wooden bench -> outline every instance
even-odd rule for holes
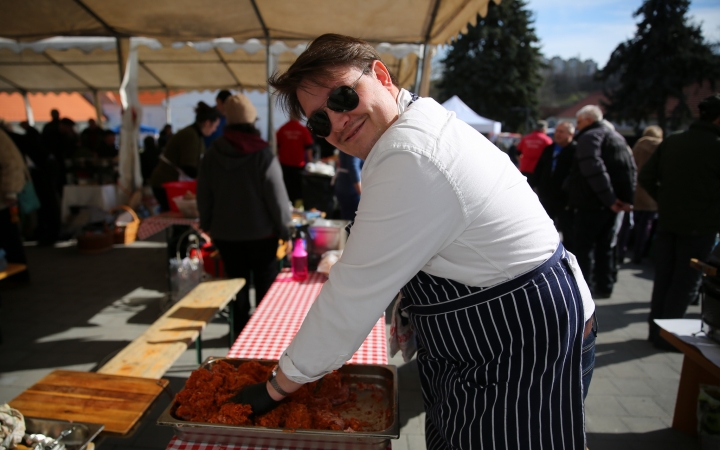
[[[27,266],[23,264],[13,263],[8,263],[6,269],[0,272],[0,280],[6,279],[11,276],[24,271],[27,269]],[[2,344],[2,334],[0,331],[0,344]],[[1,307],[1,302],[0,305]]]
[[[98,373],[155,379],[160,379],[174,363],[186,350],[191,343],[197,340],[198,363],[202,362],[201,332],[209,321],[232,301],[245,284],[245,279],[224,280],[204,282],[199,285],[173,306],[147,329],[144,333],[127,346],[97,371]],[[230,340],[234,343],[232,307],[230,311]]]
[[[673,418],[672,428],[691,435],[697,435],[697,407],[700,384],[720,385],[720,368],[707,358],[695,347],[683,341],[670,332],[661,328],[659,335],[684,354],[683,362]]]

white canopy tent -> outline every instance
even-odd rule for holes
[[[396,44],[413,44],[423,46],[414,65],[415,84],[420,95],[427,95],[430,58],[435,45],[447,43],[476,22],[478,14],[486,15],[489,0],[372,0],[350,1],[322,0],[215,0],[211,3],[194,0],[128,0],[118,1],[96,0],[0,0],[0,38],[5,38],[6,49],[0,48],[0,90],[35,91],[94,91],[96,100],[98,89],[114,89],[125,76],[134,77],[121,82],[133,90],[146,89],[177,89],[260,88],[260,81],[292,62],[298,53],[283,61],[288,49],[302,49],[306,42],[324,33],[338,33],[359,37],[377,45]],[[81,50],[78,45],[62,49],[46,49],[39,53],[19,43],[57,36],[70,37],[108,37],[114,40],[114,48]],[[142,57],[141,42],[137,38],[151,38],[159,42],[161,54],[153,54],[149,60]],[[253,38],[262,46],[253,51],[246,47],[227,52],[222,45],[248,45]],[[208,51],[200,57],[197,51],[187,52],[179,42],[190,42],[195,46],[205,46]],[[125,67],[136,58],[138,66],[127,72]],[[268,95],[269,115],[272,110],[272,98]],[[126,188],[138,183],[133,179]],[[186,79],[193,73],[192,82]],[[77,61],[72,58],[95,61]]]
[[[138,90],[146,91],[241,89],[266,91],[267,85],[267,53],[264,43],[255,38],[239,44],[230,39],[217,39],[212,41],[191,43],[180,42],[165,46],[157,39],[131,38],[132,46],[137,48],[138,65]],[[57,37],[33,42],[21,42],[0,38],[0,91],[43,92],[102,91],[118,91],[122,79],[117,75],[128,60],[120,58],[114,37],[85,37],[75,38]],[[417,60],[421,51],[420,44],[379,44],[377,48],[386,64],[397,77],[402,88],[414,85]],[[306,47],[306,43],[289,47],[280,41],[269,47],[274,70],[284,71]]]
[[[456,114],[457,118],[467,123],[481,133],[498,134],[501,132],[501,123],[481,116],[476,113],[469,107],[456,95],[455,95],[443,103],[442,106]]]
[[[444,44],[466,30],[468,23],[474,23],[478,14],[485,15],[489,0],[372,0],[350,1],[322,0],[215,0],[210,3],[193,0],[128,0],[118,1],[96,0],[33,0],[25,2],[14,0],[0,0],[0,37],[18,40],[35,40],[57,36],[109,36],[119,38],[142,36],[156,38],[166,42],[187,41],[204,41],[220,38],[232,38],[239,42],[254,38],[277,42],[307,41],[325,33],[340,33],[365,39],[370,42]]]
[[[262,0],[216,0],[210,4],[191,0],[129,0],[117,1],[95,0],[35,0],[24,2],[13,0],[0,0],[0,37],[18,41],[31,41],[58,36],[106,36],[116,41],[118,83],[122,77],[130,46],[129,37],[151,37],[166,47],[172,43],[225,40],[229,43],[244,42],[250,39],[259,39],[269,55],[275,43],[281,42],[289,48],[302,44],[324,33],[339,33],[362,38],[374,44],[415,44],[424,46],[420,59],[416,59],[418,93],[426,96],[429,77],[429,56],[436,45],[446,43],[467,30],[468,24],[476,22],[478,14],[486,15],[489,0],[366,0],[346,1],[324,0]],[[257,84],[258,76],[249,84],[234,73],[233,61],[226,60],[221,52],[215,50],[215,61],[202,61],[227,70],[224,76],[208,76],[215,85],[203,88],[213,88]],[[94,84],[76,71],[87,70],[50,57],[49,62],[55,65],[55,74],[77,89],[90,89]],[[0,72],[0,88],[24,91],[26,87],[37,90],[47,90],[39,86],[31,87],[32,76],[26,84],[18,83],[19,76],[8,77]],[[139,77],[154,79],[162,90],[162,68],[168,69],[165,60],[163,66],[156,66],[157,74],[149,64],[140,64]],[[271,57],[266,57],[264,78],[275,68],[282,69],[282,60],[274,65]],[[105,77],[112,75],[107,59],[102,70]],[[18,69],[7,67],[5,74]]]

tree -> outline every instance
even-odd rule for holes
[[[503,128],[513,131],[522,130],[527,131],[538,117],[538,92],[543,80],[540,71],[543,59],[537,45],[538,39],[532,26],[533,20],[524,0],[504,0],[498,5],[490,2],[486,18],[478,17],[477,25],[468,27],[468,33],[460,36],[452,45],[443,61],[444,66],[443,77],[439,84],[442,101],[456,94],[470,107],[479,114],[503,122]]]
[[[683,88],[709,79],[712,84],[720,78],[720,57],[713,53],[711,45],[703,38],[700,27],[689,24],[686,16],[690,4],[690,0],[646,0],[632,16],[641,18],[634,37],[620,44],[613,52],[608,63],[598,74],[600,80],[616,84],[617,88],[605,88],[605,94],[608,99],[607,114],[615,120],[625,120],[637,126],[654,115],[659,126],[665,130],[670,126],[675,130],[686,120],[692,117]],[[678,102],[668,118],[666,108],[669,98],[677,98]]]

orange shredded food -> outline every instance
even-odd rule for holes
[[[357,395],[350,392],[350,386],[341,374],[335,371],[314,382],[303,385],[300,389],[289,396],[274,410],[260,416],[252,417],[252,407],[246,405],[227,403],[229,399],[245,386],[268,380],[272,368],[253,361],[243,363],[237,367],[221,360],[209,369],[201,368],[194,371],[189,378],[183,390],[176,395],[174,414],[178,418],[189,421],[233,425],[252,425],[276,428],[333,430],[343,430],[347,432],[362,431],[369,427],[369,423],[354,417],[344,419],[339,412],[346,410],[348,403],[356,400]],[[374,388],[359,382],[359,389]]]

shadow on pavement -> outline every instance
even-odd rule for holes
[[[0,345],[0,373],[81,364],[96,364],[107,356],[126,346],[148,324],[152,323],[161,314],[156,302],[127,302],[128,294],[140,289],[163,292],[166,288],[165,248],[134,247],[130,245],[113,249],[106,253],[91,255],[79,254],[74,247],[59,248],[49,247],[25,247],[32,282],[15,287],[0,284],[0,296],[2,300],[0,319],[3,341]],[[127,323],[143,325],[134,329],[126,329],[119,333],[113,329],[113,324],[123,328]]]

